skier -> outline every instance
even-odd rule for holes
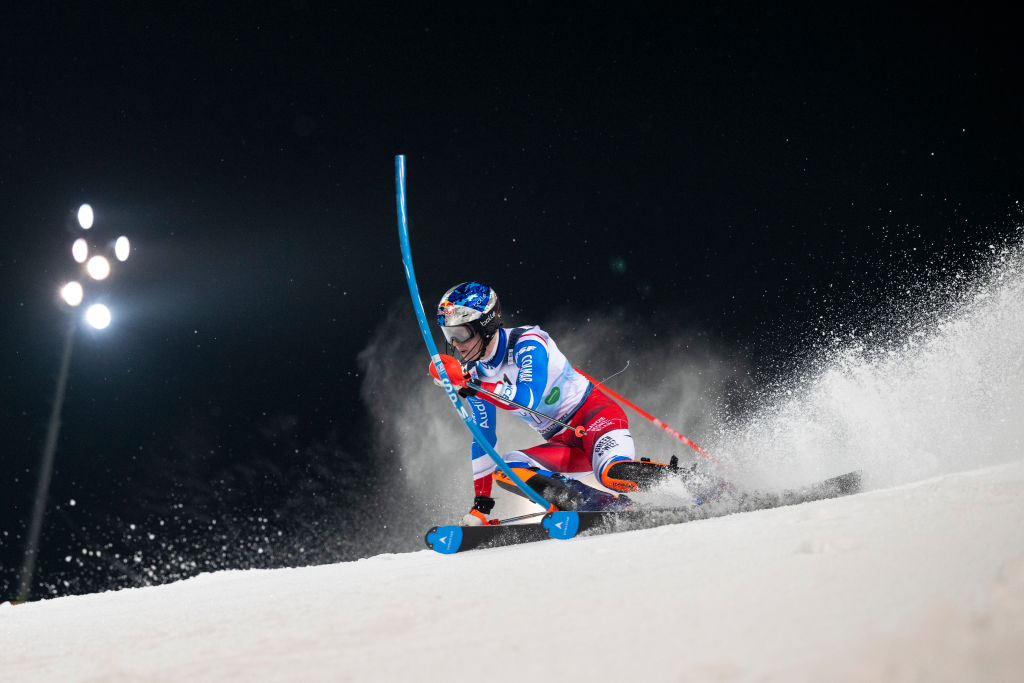
[[[533,489],[562,510],[628,509],[630,502],[626,496],[616,496],[568,478],[563,474],[593,472],[602,485],[617,492],[645,490],[675,472],[675,466],[636,460],[627,418],[622,409],[571,365],[548,334],[538,326],[503,327],[499,297],[487,284],[467,281],[448,290],[438,304],[438,321],[447,343],[461,356],[462,364],[448,355],[443,356],[446,372],[470,406],[472,417],[492,447],[496,444],[495,407],[514,411],[543,437],[546,443],[502,455],[510,468]],[[494,464],[480,445],[473,441],[472,452],[475,497],[473,507],[461,523],[470,526],[492,523],[488,516],[493,508],[492,481],[518,492],[512,481]],[[529,408],[534,412],[517,408],[479,392],[474,386]],[[435,381],[441,383],[433,363],[428,370]]]

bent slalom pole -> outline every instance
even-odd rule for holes
[[[487,441],[461,402],[452,383],[449,378],[432,337],[423,307],[414,272],[408,230],[405,193],[405,155],[397,155],[396,160],[396,192],[399,234],[406,280],[421,333],[435,368],[453,406],[476,441],[491,458],[497,467],[516,484],[526,497],[549,511],[556,511],[557,507],[548,502],[538,493],[531,488],[514,472]]]
[[[626,398],[610,389],[605,385],[600,385],[603,391],[615,399],[629,407],[665,431],[678,439],[690,447],[703,456],[718,464],[718,460],[712,456],[704,449],[654,416],[640,408]],[[595,387],[599,386],[599,382],[582,371],[577,368],[575,368],[580,374],[593,383]]]

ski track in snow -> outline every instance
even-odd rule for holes
[[[1,681],[239,680],[405,680],[450,681],[592,680],[793,681],[847,680],[1012,681],[1024,668],[1024,459],[1006,464],[844,498],[640,531],[444,556],[425,550],[318,567],[220,572],[165,585],[0,607]]]

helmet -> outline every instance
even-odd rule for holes
[[[438,304],[438,321],[448,343],[455,341],[462,343],[469,340],[475,333],[481,337],[481,344],[472,351],[467,353],[466,362],[475,361],[481,356],[489,343],[501,326],[501,317],[500,304],[497,293],[487,285],[472,281],[459,284],[447,291]]]

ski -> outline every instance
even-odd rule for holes
[[[862,482],[862,472],[852,471],[847,473],[796,489],[773,492],[759,492],[733,493],[718,500],[688,507],[645,508],[623,511],[588,511],[584,512],[560,511],[546,514],[541,523],[552,538],[567,539],[584,532],[605,533],[646,528],[687,522],[738,513],[782,507],[854,494],[860,490]]]
[[[696,506],[673,508],[644,508],[626,511],[591,511],[579,512],[563,511],[547,513],[540,523],[551,538],[566,540],[584,532],[599,534],[640,529],[682,523],[724,515],[730,513],[720,511],[716,514],[709,506]]]
[[[588,511],[582,512],[562,511],[547,513],[539,523],[503,524],[480,526],[435,526],[426,535],[426,546],[438,553],[449,554],[476,549],[494,548],[551,539],[568,539],[584,533],[594,535],[683,523],[733,514],[793,505],[854,494],[860,490],[862,482],[861,471],[853,471],[800,488],[775,492],[731,492],[719,499],[685,507],[644,507],[623,511]]]
[[[452,554],[474,549],[491,548],[550,539],[547,531],[539,521],[535,523],[486,525],[487,526],[460,526],[456,525],[436,526],[428,531],[425,538],[427,547],[441,554]]]

